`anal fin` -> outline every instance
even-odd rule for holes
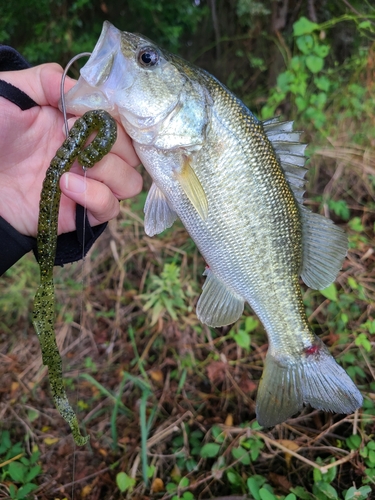
[[[203,290],[197,304],[197,316],[200,321],[205,324],[212,327],[219,327],[228,325],[234,323],[242,314],[244,307],[244,299],[230,290],[216,276],[208,267],[203,274],[207,277],[203,286]]]
[[[160,233],[166,229],[172,226],[174,222],[177,218],[177,214],[171,209],[165,196],[155,183],[152,184],[145,203],[144,210],[145,215],[144,224],[145,233],[149,236],[153,236]]]

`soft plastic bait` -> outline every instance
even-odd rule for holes
[[[68,136],[52,160],[46,174],[42,189],[38,224],[37,247],[40,270],[40,285],[35,296],[33,314],[33,323],[40,342],[43,362],[48,368],[50,382],[54,403],[60,414],[69,423],[76,445],[83,445],[88,442],[89,436],[83,437],[80,432],[77,418],[67,398],[62,377],[62,361],[57,345],[54,327],[55,317],[55,304],[53,276],[53,269],[56,251],[59,207],[61,195],[59,184],[62,174],[68,172],[76,158],[84,168],[91,168],[109,152],[117,137],[117,129],[115,120],[106,112],[102,110],[89,111],[76,121]],[[91,133],[96,131],[97,135],[85,149],[84,145]]]

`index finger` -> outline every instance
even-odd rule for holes
[[[110,152],[117,155],[129,165],[133,167],[140,165],[140,161],[134,149],[133,145],[132,140],[123,128],[122,124],[116,121],[117,125],[117,138]],[[70,130],[74,123],[79,117],[74,117],[68,119],[68,126]]]

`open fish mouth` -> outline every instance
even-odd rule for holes
[[[116,107],[115,103],[118,99],[118,93],[122,92],[133,84],[133,78],[131,74],[128,70],[129,62],[118,49],[121,44],[121,32],[108,22],[105,22],[99,39],[89,59],[80,72],[78,83],[65,95],[66,107],[68,113],[79,115],[89,110],[98,109],[102,109],[108,111],[111,115],[116,116]]]

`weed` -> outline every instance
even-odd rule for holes
[[[0,436],[0,480],[3,487],[7,489],[8,494],[11,499],[18,500],[23,500],[29,496],[39,486],[32,481],[42,472],[42,467],[37,463],[40,456],[40,454],[37,448],[33,450],[32,454],[28,457],[21,443],[12,444],[9,431],[4,430]]]

